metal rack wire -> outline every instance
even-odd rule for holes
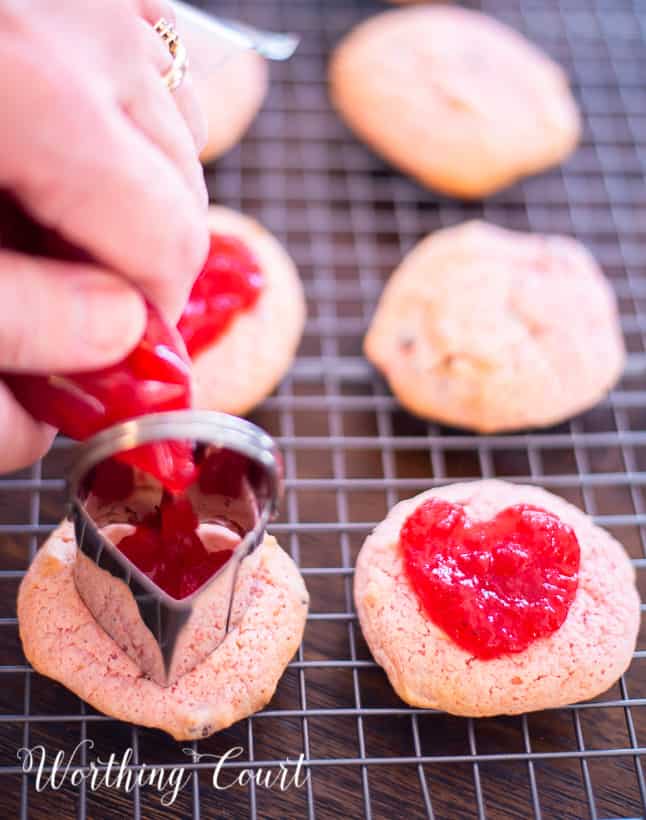
[[[62,474],[67,450],[64,440],[33,469],[0,481],[0,589],[0,774],[2,815],[7,817],[194,818],[204,817],[321,818],[633,818],[646,816],[646,788],[641,759],[646,751],[646,647],[643,630],[631,669],[613,689],[592,702],[517,718],[472,721],[408,707],[398,700],[366,649],[351,602],[352,567],[363,538],[393,503],[433,484],[492,475],[544,485],[584,508],[627,545],[644,592],[646,488],[646,114],[646,7],[638,0],[485,0],[481,7],[518,28],[553,54],[567,68],[586,117],[582,147],[564,167],[513,187],[482,204],[467,205],[434,196],[387,168],[349,134],[331,111],[326,97],[325,64],[332,45],[354,22],[381,8],[368,0],[233,0],[215,4],[219,11],[265,26],[301,31],[304,40],[293,61],[275,70],[269,100],[247,139],[207,174],[213,198],[257,216],[289,246],[304,279],[310,309],[306,335],[290,376],[252,417],[278,438],[285,456],[287,490],[282,519],[272,529],[301,566],[313,600],[304,641],[267,709],[214,737],[191,746],[200,753],[219,755],[238,745],[244,752],[224,768],[232,777],[243,769],[270,766],[303,753],[311,775],[308,785],[281,792],[250,783],[220,792],[211,786],[212,762],[192,764],[179,745],[159,733],[123,725],[93,711],[61,687],[33,674],[21,653],[15,616],[15,592],[31,556],[62,513]],[[402,411],[361,355],[361,339],[383,283],[406,250],[429,231],[476,215],[514,228],[572,233],[591,247],[617,290],[630,358],[624,380],[597,409],[549,431],[493,437],[473,436],[418,421]],[[133,749],[131,765],[186,766],[191,780],[173,806],[163,807],[154,789],[92,791],[87,785],[35,792],[33,777],[22,774],[15,755],[18,747],[39,745],[68,754],[86,737],[95,742],[75,763]]]

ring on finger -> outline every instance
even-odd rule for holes
[[[164,81],[171,92],[176,90],[181,84],[188,68],[188,54],[186,49],[173,26],[162,17],[157,22],[154,27],[155,31],[159,34],[163,41],[167,46],[173,59],[172,65],[163,77]]]

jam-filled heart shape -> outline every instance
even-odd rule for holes
[[[233,553],[232,549],[222,549],[212,552],[208,551],[198,533],[198,518],[188,497],[175,497],[165,494],[158,508],[145,516],[141,521],[133,520],[134,531],[119,542],[118,547],[138,568],[174,599],[183,599],[205,584],[229,559]]]
[[[508,507],[489,520],[471,520],[463,506],[437,497],[430,497],[417,507],[404,523],[400,533],[400,542],[407,577],[429,619],[465,650],[478,659],[486,660],[523,651],[536,640],[553,634],[564,622],[576,594],[580,561],[580,547],[573,529],[554,514],[538,507],[522,504]]]

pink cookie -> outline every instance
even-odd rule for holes
[[[164,689],[143,676],[139,668],[97,623],[77,593],[73,578],[76,545],[71,525],[65,522],[54,532],[39,551],[21,585],[18,597],[18,618],[24,653],[37,671],[62,683],[97,709],[117,719],[164,730],[178,740],[189,740],[208,736],[261,709],[269,701],[286,666],[301,642],[308,606],[308,595],[297,567],[272,537],[266,536],[262,546],[242,563],[233,613],[233,629],[214,652],[172,686]]]
[[[418,243],[399,265],[385,287],[364,343],[365,354],[384,374],[401,404],[420,416],[483,432],[493,432],[545,426],[559,422],[595,405],[620,378],[625,355],[614,292],[586,247],[569,237],[523,234],[475,220],[435,232]]]
[[[210,32],[205,32],[191,21],[182,17],[178,26],[178,31],[185,43],[190,57],[190,76],[193,82],[196,94],[206,120],[208,129],[207,141],[200,156],[201,162],[208,163],[225,153],[241,139],[260,109],[267,93],[268,79],[268,69],[265,59],[256,53],[241,48]]]
[[[253,308],[238,315],[220,339],[195,357],[193,364],[195,403],[198,408],[243,415],[270,394],[288,370],[300,341],[304,326],[306,309],[302,285],[293,262],[283,247],[269,232],[253,219],[221,206],[211,206],[209,210],[209,225],[212,232],[236,237],[243,241],[256,258],[264,276],[265,284],[259,299]]]
[[[410,705],[439,709],[456,715],[480,717],[522,713],[569,704],[594,697],[608,689],[628,667],[635,647],[640,621],[640,601],[635,585],[634,570],[622,546],[575,507],[541,488],[489,480],[451,485],[429,491],[397,504],[366,540],[358,557],[354,585],[355,603],[366,640],[376,661],[384,668],[397,694]],[[546,638],[536,639],[525,651],[482,661],[468,654],[426,616],[406,576],[399,544],[399,533],[407,517],[431,495],[464,505],[467,515],[475,520],[487,520],[513,504],[531,504],[553,513],[572,527],[580,544],[581,558],[577,594],[562,626]]]
[[[579,115],[563,69],[518,32],[495,19],[477,11],[444,5],[427,4],[385,11],[359,23],[336,47],[329,64],[330,96],[339,113],[359,137],[390,162],[425,185],[451,195],[467,198],[483,197],[521,178],[559,163],[577,146],[580,130]]]

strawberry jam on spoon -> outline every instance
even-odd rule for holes
[[[406,574],[428,618],[462,648],[478,659],[487,660],[523,651],[538,639],[551,635],[563,624],[576,594],[580,559],[580,547],[573,529],[552,513],[538,507],[522,504],[508,507],[488,521],[475,521],[468,517],[463,506],[437,497],[430,497],[416,508],[403,525],[399,536]]]
[[[178,323],[178,329],[184,340],[189,353],[193,357],[218,339],[238,314],[253,307],[259,298],[263,285],[263,275],[256,259],[246,245],[236,237],[212,234],[209,253],[206,262],[193,287],[186,307]]]
[[[67,374],[4,374],[4,379],[18,400],[33,417],[52,425],[71,438],[83,440],[114,424],[150,413],[190,408],[190,362],[177,331],[168,325],[151,305],[147,305],[147,323],[144,335],[133,351],[121,362],[97,371]],[[119,454],[119,459],[143,470],[158,478],[167,489],[179,491],[189,485],[195,476],[192,448],[188,442],[168,441],[142,446]]]
[[[175,328],[169,326],[153,306],[147,303],[147,322],[143,337],[129,355],[113,366],[90,372],[57,374],[35,374],[9,373],[1,374],[17,399],[34,418],[52,425],[71,438],[83,440],[116,423],[150,413],[189,408],[191,403],[191,383],[190,360],[181,337]],[[9,247],[72,263],[94,261],[87,252],[69,242],[58,232],[41,227],[9,197],[0,195],[0,209],[6,230],[0,235],[0,242]],[[194,475],[194,469],[191,445],[183,442],[162,442],[145,446],[120,454],[119,458],[152,474],[170,489],[181,490],[190,483]]]

